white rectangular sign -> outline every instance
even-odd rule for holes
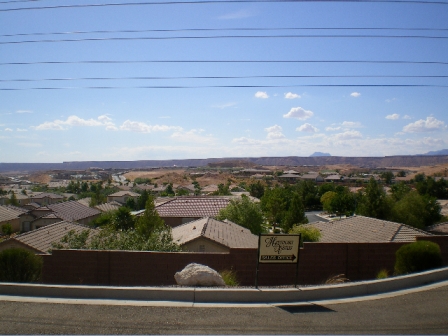
[[[261,234],[259,237],[259,263],[298,263],[298,257],[300,241],[300,235],[280,234]]]

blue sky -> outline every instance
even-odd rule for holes
[[[448,76],[448,64],[334,63],[315,62],[139,63],[125,61],[179,61],[183,60],[234,61],[383,61],[448,62],[448,4],[319,2],[273,3],[233,3],[121,6],[7,11],[3,9],[60,5],[59,1],[41,0],[0,5],[0,162],[52,162],[94,160],[135,160],[262,156],[308,156],[317,150],[336,156],[377,156],[417,154],[448,147],[448,86],[447,78],[396,77],[401,76]],[[16,34],[109,31],[123,30],[184,30],[167,32],[102,33],[25,36],[4,36]],[[118,37],[146,39],[61,42],[7,43],[4,42]],[[385,77],[257,78],[253,76],[393,76]],[[48,61],[75,62],[71,64],[6,65],[12,62],[44,62]],[[365,35],[397,36],[414,35],[443,38],[365,37]],[[63,4],[89,4],[110,2],[68,0]],[[78,63],[82,61],[107,61],[124,61],[110,64]],[[274,37],[215,38],[229,36],[278,36]],[[213,31],[185,31],[185,29],[222,29]],[[240,78],[194,79],[190,77],[224,77]],[[236,30],[236,28],[262,28],[271,30]],[[431,30],[399,30],[395,28],[423,28]],[[161,77],[165,79],[131,79],[136,77]],[[368,30],[364,28],[394,28],[394,30]],[[398,87],[393,84],[430,86]],[[113,89],[92,89],[87,87],[113,87]],[[106,80],[88,80],[84,78],[110,78]],[[35,88],[64,88],[59,90],[44,90]],[[45,81],[41,79],[68,79],[72,80]],[[308,28],[279,30],[273,28]],[[352,35],[358,37],[334,37]],[[35,80],[26,82],[17,79]]]

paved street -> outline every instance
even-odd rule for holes
[[[436,289],[384,299],[340,304],[330,304],[322,306],[294,307],[287,310],[279,307],[259,308],[199,308],[78,305],[39,303],[0,302],[0,334],[186,334],[369,334],[448,334],[448,285]]]

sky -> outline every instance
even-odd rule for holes
[[[229,2],[177,4],[149,4],[143,0],[65,0],[62,5],[80,5],[118,3],[127,5],[113,6],[51,8],[62,4],[57,0],[13,1],[0,1],[0,162],[39,162],[183,159],[276,156],[308,156],[315,152],[324,152],[336,156],[369,156],[412,155],[448,148],[448,2],[441,3],[312,1],[280,2]]]

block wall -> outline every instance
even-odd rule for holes
[[[236,272],[241,285],[251,286],[255,284],[257,265],[257,249],[232,249],[227,253],[205,253],[183,252],[176,253],[156,252],[118,251],[55,250],[52,255],[44,255],[43,282],[55,284],[77,284],[127,286],[142,286],[175,285],[174,274],[193,262],[206,265],[218,271],[231,269]],[[352,281],[374,279],[380,269],[386,269],[393,273],[396,250],[406,243],[305,243],[299,254],[298,284],[320,284],[330,277],[336,275],[343,274]],[[291,285],[295,283],[296,273],[296,264],[260,264],[258,271],[258,285],[263,286],[272,286]],[[427,239],[437,242],[441,247],[444,263],[448,266],[448,236],[437,236]]]

